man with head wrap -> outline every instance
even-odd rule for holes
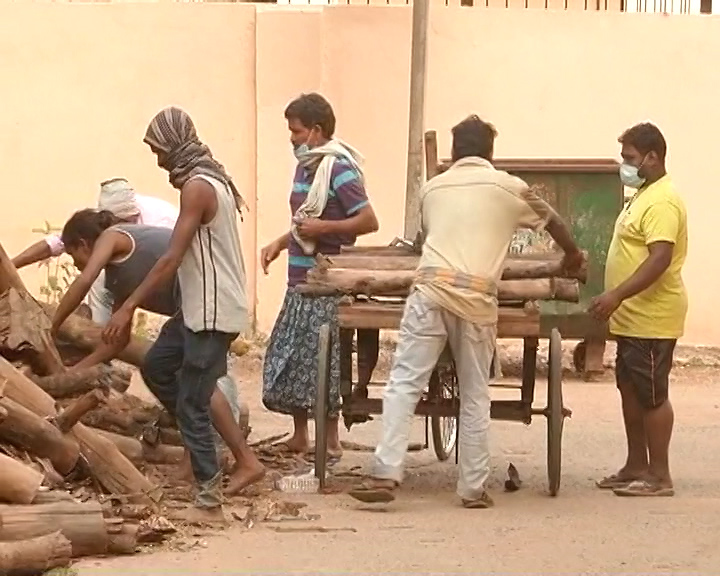
[[[135,310],[174,275],[178,276],[182,300],[181,310],[164,325],[141,370],[146,384],[168,411],[175,416],[191,458],[193,471],[198,487],[195,509],[185,517],[191,521],[224,521],[220,492],[221,475],[213,443],[210,412],[210,401],[217,379],[227,373],[227,354],[230,344],[238,334],[248,328],[245,272],[235,214],[243,208],[243,202],[234,184],[222,165],[214,159],[209,148],[200,141],[190,116],[179,108],[171,107],[160,111],[150,123],[144,140],[157,157],[158,165],[168,172],[170,184],[180,192],[180,211],[168,248],[142,282],[116,311],[104,331],[103,338],[109,345],[120,340],[129,328]],[[245,486],[257,481],[264,475],[264,468],[249,448],[244,444],[244,454],[238,461]]]

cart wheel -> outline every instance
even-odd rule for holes
[[[446,461],[452,453],[456,445],[458,430],[458,422],[456,417],[449,417],[431,416],[431,427],[434,450],[439,461]],[[457,377],[453,363],[445,365],[439,365],[431,376],[430,390],[437,390],[438,399],[454,399],[457,389]]]
[[[585,368],[586,342],[583,340],[577,343],[573,351],[573,366],[576,372],[581,375],[584,372]]]
[[[319,328],[318,364],[315,411],[315,474],[319,481],[320,490],[325,487],[327,454],[327,422],[329,391],[330,347],[330,328],[328,324],[324,324]]]
[[[560,487],[561,471],[562,437],[564,418],[565,418],[562,395],[562,342],[560,332],[556,328],[551,331],[549,343],[548,373],[547,406],[545,412],[547,419],[547,457],[549,492],[552,497],[556,496]]]

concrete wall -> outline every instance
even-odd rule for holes
[[[257,286],[258,328],[269,331],[283,294],[285,260],[275,263],[268,278],[257,272],[257,249],[284,231],[289,220],[288,197],[293,161],[282,111],[287,102],[301,91],[320,90],[332,100],[338,117],[338,133],[366,154],[369,190],[382,230],[364,243],[386,242],[401,233],[406,154],[411,8],[404,6],[255,7],[241,4],[158,4],[138,5],[0,4],[0,37],[4,103],[0,116],[0,150],[6,167],[2,242],[13,253],[33,238],[29,230],[46,219],[59,225],[73,209],[94,203],[99,180],[123,173],[142,191],[171,199],[176,197],[141,141],[147,122],[157,109],[170,103],[182,105],[193,115],[201,134],[237,180],[254,210],[242,226],[251,286]],[[441,150],[448,151],[450,126],[472,111],[494,121],[500,131],[497,154],[504,157],[618,157],[617,135],[627,126],[647,118],[659,124],[669,141],[669,167],[688,204],[691,247],[685,274],[691,299],[686,341],[720,345],[720,314],[710,304],[720,272],[716,257],[700,256],[715,245],[717,197],[712,188],[720,173],[711,156],[720,122],[714,67],[720,56],[720,18],[574,11],[467,9],[433,4],[431,11],[426,127],[438,130]]]

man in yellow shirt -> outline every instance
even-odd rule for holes
[[[411,417],[445,346],[449,344],[457,370],[460,401],[459,434],[459,474],[457,491],[465,508],[489,508],[494,503],[486,491],[489,468],[488,428],[490,421],[489,373],[495,345],[498,311],[497,290],[512,237],[518,227],[546,230],[564,252],[566,268],[581,268],[586,262],[562,220],[552,208],[531,191],[525,181],[493,167],[492,160],[496,131],[492,125],[473,115],[453,128],[452,165],[449,170],[427,182],[420,192],[422,228],[425,238],[414,287],[407,300],[400,326],[399,339],[390,378],[383,395],[382,438],[375,452],[374,478],[349,494],[362,501],[391,500],[403,476],[403,463],[408,447]]]
[[[687,296],[681,273],[687,252],[687,222],[685,205],[665,170],[666,142],[659,128],[646,122],[630,128],[620,136],[623,163],[620,172],[622,183],[638,190],[618,217],[607,258],[604,293],[593,300],[590,311],[599,320],[609,320],[610,331],[617,341],[616,380],[620,391],[628,446],[627,461],[620,470],[596,483],[600,489],[612,489],[620,496],[672,496],[674,492],[669,466],[668,451],[675,417],[667,394],[676,341],[683,333],[687,307]]]

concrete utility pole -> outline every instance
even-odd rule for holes
[[[408,149],[405,208],[404,237],[414,241],[420,226],[419,191],[422,185],[423,171],[423,144],[424,112],[426,77],[426,56],[429,4],[429,0],[413,0],[413,12],[411,62]]]

